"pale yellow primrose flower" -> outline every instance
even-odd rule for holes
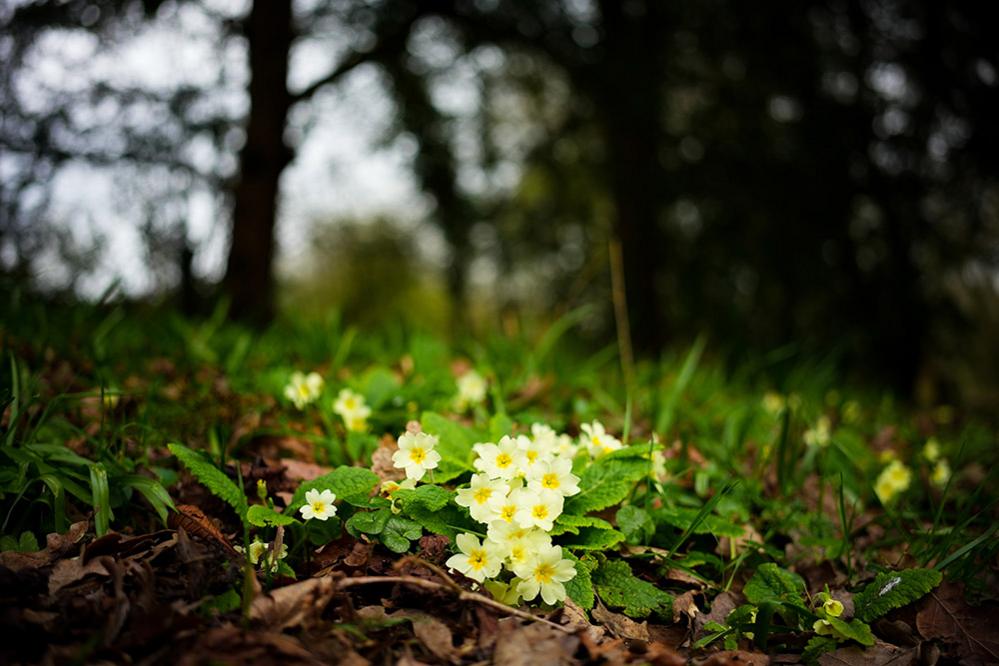
[[[564,502],[564,496],[559,492],[544,490],[537,492],[527,489],[521,489],[514,492],[512,498],[517,507],[517,511],[514,517],[515,522],[524,528],[537,527],[547,532],[551,530],[555,519],[562,513]]]
[[[468,407],[480,404],[485,400],[488,385],[486,380],[479,374],[473,370],[471,370],[457,378],[456,382],[458,390],[458,395],[455,401],[458,411],[465,411]]]
[[[811,446],[825,447],[829,444],[831,437],[831,420],[826,416],[821,416],[817,421],[814,427],[807,430],[804,434],[804,439],[805,443]]]
[[[499,478],[506,480],[514,479],[520,472],[523,455],[515,439],[505,435],[498,444],[486,443],[474,444],[473,449],[478,456],[473,465],[491,479]]]
[[[523,565],[539,551],[552,545],[552,540],[550,534],[535,528],[524,528],[514,523],[509,523],[498,520],[490,524],[487,533],[487,540],[497,545],[506,560],[509,567],[513,567]]]
[[[367,420],[371,413],[371,409],[366,405],[364,397],[346,388],[340,391],[333,407],[333,411],[342,417],[348,430],[357,432],[364,431],[367,426]]]
[[[575,456],[577,449],[576,445],[568,434],[559,434],[547,424],[536,423],[531,426],[532,436],[535,442],[542,446],[544,450],[552,455],[571,458]]]
[[[587,449],[592,457],[598,457],[623,448],[622,442],[618,439],[606,432],[604,427],[598,420],[590,424],[582,424],[580,429],[584,432],[580,437],[580,445]]]
[[[284,392],[285,397],[293,403],[296,408],[300,410],[317,399],[323,390],[324,384],[324,380],[319,374],[312,372],[307,375],[297,371],[292,374],[289,384],[285,387]]]
[[[940,459],[935,465],[931,476],[931,480],[934,485],[941,488],[946,486],[952,474],[952,472],[948,462],[946,459]]]
[[[911,470],[899,460],[893,460],[881,472],[875,484],[875,491],[882,503],[886,504],[892,501],[896,495],[907,490],[911,482]]]
[[[486,523],[493,519],[499,509],[504,503],[509,492],[509,485],[503,479],[490,479],[484,474],[476,474],[471,477],[470,487],[457,490],[455,503],[468,508],[472,518],[476,521]]]
[[[854,400],[850,400],[845,403],[842,410],[842,417],[844,422],[848,424],[856,423],[861,418],[861,408],[860,403]]]
[[[547,462],[543,462],[534,467],[528,474],[528,488],[538,493],[545,490],[558,492],[564,496],[571,496],[577,494],[580,490],[578,485],[580,478],[572,473],[572,460],[563,458],[558,458]]]
[[[785,407],[786,403],[785,398],[778,393],[771,391],[765,394],[762,400],[762,406],[766,412],[772,415],[776,415]]]
[[[405,432],[398,439],[399,450],[393,454],[393,462],[395,467],[405,469],[407,478],[418,481],[425,475],[426,471],[437,467],[442,457],[434,449],[438,441],[438,437],[421,432],[415,433]]]
[[[551,546],[539,550],[534,558],[513,569],[516,576],[522,579],[517,585],[517,591],[525,601],[530,601],[536,598],[539,593],[544,601],[550,605],[565,600],[566,594],[564,583],[575,577],[576,571],[574,563],[570,560],[562,558],[562,549],[558,546]]]
[[[472,579],[481,583],[487,578],[492,578],[499,574],[502,568],[503,558],[497,545],[487,540],[483,545],[475,536],[467,533],[457,535],[455,540],[460,552],[449,558],[445,563],[449,568],[457,571]]]
[[[300,508],[301,514],[305,520],[318,519],[316,520],[325,521],[336,514],[337,508],[334,504],[336,497],[334,493],[328,489],[321,491],[314,489],[306,492],[305,497],[307,503]]]
[[[248,549],[248,558],[251,563],[255,565],[261,565],[261,568],[273,572],[277,571],[279,565],[279,561],[287,557],[288,551],[287,544],[282,543],[280,551],[268,558],[270,566],[265,566],[265,562],[260,559],[266,557],[270,548],[270,543],[264,542],[255,537]]]
[[[483,586],[488,590],[495,600],[500,602],[509,606],[516,606],[520,599],[520,595],[517,591],[517,586],[521,580],[515,577],[511,580],[509,584],[496,580],[488,580],[484,581]]]
[[[936,462],[939,457],[940,457],[941,451],[939,443],[936,438],[929,438],[923,448],[923,455],[926,460],[930,462]]]

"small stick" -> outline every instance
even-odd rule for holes
[[[367,576],[342,579],[336,584],[339,589],[362,585],[391,583],[406,584],[434,591],[449,591],[457,594],[459,600],[474,602],[522,619],[541,623],[566,633],[575,633],[576,629],[563,626],[556,623],[502,603],[478,593],[465,591],[459,587],[457,591],[448,585],[413,576]]]

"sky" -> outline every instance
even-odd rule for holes
[[[301,268],[307,256],[310,232],[315,221],[387,215],[413,225],[427,214],[427,204],[418,190],[409,165],[416,143],[404,136],[385,143],[393,108],[377,69],[362,65],[335,86],[321,91],[311,104],[295,107],[289,125],[289,138],[299,146],[296,158],[283,175],[278,232],[280,253],[278,269],[290,274]],[[163,13],[167,18],[106,48],[90,33],[53,32],[37,43],[18,79],[18,96],[37,109],[45,109],[60,90],[84,92],[98,81],[157,90],[183,85],[214,88],[211,104],[223,106],[236,118],[245,110],[245,44],[237,39],[222,47],[215,22],[191,4]],[[82,247],[100,237],[105,251],[97,271],[79,281],[81,295],[96,297],[117,279],[125,293],[144,294],[156,285],[148,268],[138,225],[142,190],[128,186],[134,167],[97,168],[82,162],[66,164],[52,180],[49,222],[67,230]],[[198,249],[194,268],[203,277],[216,280],[224,269],[228,223],[210,191],[192,185],[178,215],[187,219],[189,238]],[[322,75],[336,62],[351,37],[326,29],[323,40],[303,41],[293,51],[288,84],[295,90]],[[114,148],[117,137],[105,131],[109,123],[125,122],[136,127],[158,120],[153,112],[131,109],[127,111],[99,106],[82,109],[74,120],[99,142]],[[220,155],[209,144],[187,146],[187,155],[193,164],[234,171],[234,154]],[[71,278],[51,247],[38,262],[40,282],[58,286]],[[456,109],[465,108],[473,101],[443,87],[444,103]],[[245,3],[218,0],[212,9],[239,16]],[[443,245],[428,231],[422,251],[439,254]]]

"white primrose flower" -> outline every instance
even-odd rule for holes
[[[488,385],[486,380],[474,370],[470,370],[457,378],[456,382],[458,390],[458,394],[455,401],[458,411],[465,411],[468,407],[480,404],[485,400]]]
[[[279,561],[287,557],[288,552],[288,548],[287,544],[282,543],[280,550],[273,555],[268,557],[268,552],[272,544],[260,541],[256,536],[253,542],[249,545],[248,552],[248,558],[250,562],[255,565],[261,565],[262,568],[271,572],[277,571],[279,565]],[[262,558],[266,558],[267,562],[262,561]]]
[[[445,563],[449,568],[457,571],[472,579],[481,583],[487,578],[492,578],[498,575],[502,568],[503,557],[497,545],[487,540],[484,544],[480,543],[478,538],[468,533],[458,534],[455,540],[460,552],[449,558]]]
[[[828,416],[822,416],[819,417],[814,427],[805,431],[803,439],[808,446],[825,447],[830,443],[831,435],[831,422]]]
[[[419,481],[425,475],[426,471],[437,467],[442,457],[434,449],[438,441],[438,437],[421,432],[415,433],[405,432],[398,439],[399,450],[393,454],[393,462],[395,467],[405,469],[407,478]]]
[[[457,504],[468,508],[473,519],[484,523],[489,522],[503,504],[509,492],[509,485],[503,479],[490,479],[484,474],[476,474],[471,477],[470,487],[458,490],[455,500]]]
[[[321,491],[314,489],[306,492],[305,497],[307,503],[300,508],[301,514],[305,520],[318,519],[316,520],[324,521],[331,517],[336,515],[337,508],[334,504],[336,497],[334,493],[328,489]]]
[[[487,580],[482,584],[490,593],[495,600],[500,602],[509,606],[516,606],[520,599],[520,595],[517,591],[517,586],[521,580],[517,578],[513,578],[508,584],[498,580]]]
[[[473,465],[491,479],[498,478],[508,480],[512,479],[520,473],[522,453],[518,447],[516,440],[508,436],[504,436],[498,444],[486,443],[476,444],[472,449],[479,455]]]
[[[532,471],[540,465],[552,459],[553,455],[550,447],[543,441],[533,440],[525,436],[521,435],[516,438],[518,448],[522,455],[521,462],[521,474],[528,477]]]
[[[582,424],[580,429],[584,432],[580,437],[580,445],[587,449],[592,457],[598,457],[623,448],[623,444],[620,440],[606,432],[604,427],[598,420],[590,424]]]
[[[562,558],[562,549],[558,546],[549,546],[538,551],[534,558],[514,568],[514,574],[522,580],[517,584],[517,591],[525,601],[531,601],[540,594],[545,603],[552,604],[565,600],[567,594],[563,584],[576,576],[575,564],[570,560]]]
[[[572,473],[572,460],[564,458],[557,458],[547,462],[542,462],[535,466],[528,474],[528,488],[535,492],[554,491],[566,496],[576,495],[580,490],[578,485],[580,478]]]
[[[366,404],[363,396],[345,388],[340,391],[333,407],[333,411],[342,417],[348,430],[353,431],[364,431],[367,426],[367,420],[371,413],[371,409]]]
[[[546,454],[556,456],[561,456],[569,458],[574,457],[577,451],[577,447],[570,436],[566,434],[557,434],[555,430],[546,424],[536,423],[531,426],[532,436],[535,442],[542,446]]]
[[[511,568],[524,563],[537,552],[552,545],[552,540],[550,534],[535,528],[524,528],[515,523],[498,520],[490,524],[487,533],[487,540],[497,545]]]
[[[527,489],[515,491],[514,501],[517,506],[517,511],[514,518],[515,522],[522,527],[536,527],[545,531],[550,531],[553,527],[554,520],[562,513],[564,502],[563,495],[558,492],[545,490],[538,492]]]
[[[288,385],[284,389],[284,396],[293,403],[296,408],[300,410],[317,399],[323,390],[324,384],[324,380],[319,374],[312,372],[307,375],[297,371],[292,374]]]

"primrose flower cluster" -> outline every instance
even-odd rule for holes
[[[563,509],[565,498],[579,493],[579,478],[571,472],[578,446],[566,435],[560,435],[546,425],[534,424],[531,435],[505,436],[495,443],[480,443],[472,447],[477,456],[469,486],[457,491],[456,503],[468,508],[472,518],[486,526],[486,538],[482,541],[472,534],[459,534],[455,541],[459,551],[446,562],[447,566],[483,584],[500,600],[509,604],[536,599],[539,595],[549,605],[566,599],[565,583],[576,575],[575,564],[563,556],[561,547],[553,544],[550,532]],[[601,424],[585,426],[583,441],[588,450],[602,451],[621,447],[620,442],[606,433]],[[513,575],[507,583],[499,578],[504,569]]]

